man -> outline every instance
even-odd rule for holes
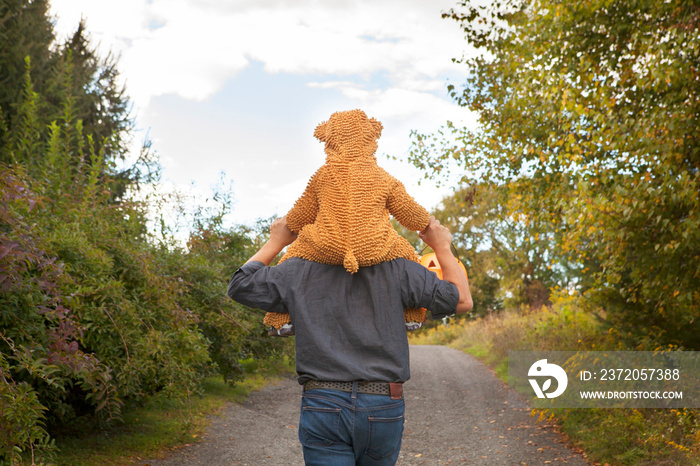
[[[348,273],[342,266],[326,265],[294,257],[274,267],[269,267],[270,262],[296,238],[282,217],[272,223],[269,240],[234,275],[228,287],[229,296],[240,303],[272,312],[289,312],[295,329],[296,369],[299,383],[303,385],[299,433],[306,465],[394,465],[398,457],[403,429],[404,407],[401,384],[409,379],[409,351],[403,315],[404,308],[428,308],[434,318],[467,312],[473,307],[467,279],[451,252],[451,233],[432,216],[428,227],[418,235],[435,253],[443,271],[443,281],[419,264],[402,258],[359,269],[357,273]]]

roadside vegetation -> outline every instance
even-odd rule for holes
[[[411,344],[447,345],[473,355],[491,367],[503,382],[508,383],[508,351],[598,351],[611,350],[622,351],[641,350],[650,351],[660,349],[650,339],[636,347],[627,347],[614,329],[604,327],[577,299],[569,297],[556,297],[553,305],[535,310],[527,308],[505,310],[475,319],[454,319],[447,325],[436,325],[412,334],[409,340]],[[600,464],[619,465],[681,465],[694,466],[700,463],[700,409],[561,409],[533,409],[531,413],[537,423],[554,425],[569,438],[569,443],[584,451],[588,459]]]
[[[108,466],[139,465],[149,458],[161,458],[175,450],[203,440],[210,418],[217,415],[226,403],[242,403],[250,393],[278,380],[283,375],[293,372],[293,361],[287,358],[262,361],[251,359],[242,361],[244,378],[235,384],[226,383],[221,376],[210,376],[203,381],[200,392],[185,400],[162,396],[154,396],[140,403],[124,407],[122,411],[122,422],[104,426],[97,425],[94,419],[84,419],[82,423],[67,427],[56,433],[57,452],[52,463],[58,466],[93,466],[97,464]]]
[[[428,182],[451,182],[455,190],[434,213],[453,233],[454,245],[469,274],[475,306],[469,318],[411,336],[415,343],[448,344],[484,359],[503,378],[508,349],[553,350],[700,350],[700,5],[689,0],[597,0],[582,2],[499,0],[483,5],[461,0],[443,17],[458,24],[477,53],[456,61],[464,65],[466,83],[447,86],[451,96],[468,114],[478,116],[478,127],[460,128],[448,122],[438,134],[415,134],[408,161],[423,171]],[[126,89],[119,84],[116,59],[97,55],[82,21],[66,41],[56,41],[46,0],[0,1],[0,418],[0,465],[118,463],[115,449],[134,457],[200,436],[203,416],[253,382],[250,368],[284,360],[291,354],[289,341],[267,338],[260,313],[227,300],[224,286],[233,272],[265,241],[269,218],[254,225],[229,225],[232,193],[217,188],[207,203],[194,204],[160,190],[158,158],[146,138],[139,145]],[[700,413],[696,410],[599,410],[536,411],[537,420],[555,423],[594,460],[614,464],[698,464]],[[177,229],[167,220],[174,211],[179,220]],[[420,249],[416,235],[402,232]],[[143,429],[162,434],[141,438]]]
[[[700,350],[700,59],[700,10],[698,3],[681,0],[597,0],[582,2],[500,0],[489,3],[462,1],[442,16],[462,27],[467,43],[476,51],[454,61],[464,65],[466,80],[448,85],[450,96],[479,124],[463,128],[449,122],[435,134],[414,133],[414,145],[408,160],[422,170],[428,183],[456,183],[454,196],[446,198],[434,214],[454,232],[453,240],[468,271],[475,304],[470,320],[458,320],[447,328],[427,329],[410,338],[415,343],[446,344],[475,355],[492,366],[500,377],[505,378],[508,350]],[[572,409],[534,412],[539,421],[554,422],[596,461],[612,464],[700,464],[700,411],[688,409],[656,410]]]
[[[0,464],[49,464],[79,448],[80,441],[68,442],[68,434],[96,445],[109,441],[112,451],[139,449],[139,431],[150,411],[172,406],[171,425],[152,428],[163,433],[167,445],[177,433],[198,432],[199,412],[216,402],[211,397],[201,405],[196,400],[217,380],[230,386],[231,394],[246,376],[245,366],[287,357],[289,344],[267,337],[260,312],[236,304],[226,296],[226,285],[231,275],[265,239],[267,220],[252,226],[229,226],[223,221],[231,207],[231,193],[217,189],[206,203],[193,204],[174,195],[159,194],[159,164],[148,140],[142,141],[140,153],[131,151],[136,134],[126,91],[119,83],[115,59],[96,55],[82,21],[65,43],[56,42],[45,0],[0,2],[1,85],[0,90]],[[175,211],[184,230],[165,220]],[[160,441],[145,439],[141,445],[147,452]],[[119,431],[136,433],[128,447]],[[148,407],[136,422],[133,407]],[[78,464],[77,456],[63,464]]]

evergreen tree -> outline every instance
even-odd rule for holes
[[[38,91],[42,92],[50,64],[51,55],[50,47],[54,39],[53,29],[48,14],[48,0],[0,0],[0,161],[8,162],[7,152],[2,150],[8,142],[7,137],[8,133],[19,124],[16,118],[19,106],[23,101],[23,92],[25,80],[25,59],[29,56],[32,64],[34,86]]]
[[[26,87],[27,57],[31,65],[30,71],[33,91],[37,93],[33,101],[41,143],[47,143],[49,136],[48,127],[54,122],[82,121],[84,133],[92,135],[96,153],[104,159],[103,168],[115,183],[111,192],[114,199],[122,198],[128,189],[158,176],[158,167],[148,141],[144,141],[137,163],[126,167],[122,164],[131,149],[134,122],[124,84],[120,83],[116,57],[110,54],[102,58],[90,44],[85,20],[81,20],[74,34],[62,44],[56,44],[46,0],[0,0],[0,162],[12,163],[9,134],[26,127],[21,119],[27,116],[22,106],[26,104]],[[38,160],[14,160],[30,167],[40,165]],[[75,168],[82,162],[75,153],[76,158],[69,164]],[[30,152],[32,157],[40,157],[40,152]]]
[[[119,74],[116,65],[116,61],[110,53],[102,59],[90,45],[86,30],[86,21],[82,19],[74,34],[63,44],[59,46],[54,55],[51,85],[47,99],[54,112],[63,113],[63,105],[67,96],[71,96],[73,116],[82,121],[86,133],[92,134],[97,145],[97,149],[109,161],[123,160],[128,151],[129,135],[134,126],[133,120],[130,114],[130,104],[123,85],[118,83]]]

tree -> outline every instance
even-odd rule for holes
[[[45,0],[37,0],[30,2],[23,0],[1,0],[0,5],[0,53],[0,104],[6,119],[11,120],[12,106],[21,100],[20,94],[23,86],[25,56],[30,56],[34,63],[36,73],[41,74],[46,70],[50,56],[50,46],[54,39],[53,29],[47,13],[49,3]]]
[[[23,100],[22,94],[25,78],[25,58],[29,56],[33,64],[35,86],[41,87],[48,72],[50,57],[50,46],[54,39],[53,29],[47,13],[48,7],[46,0],[37,0],[30,2],[26,0],[0,0],[0,149],[6,144],[8,131],[16,125],[17,108]],[[8,161],[2,156],[4,151],[0,150],[0,161]]]
[[[448,86],[456,102],[480,114],[478,131],[448,127],[457,144],[442,138],[440,154],[428,151],[430,136],[417,135],[412,160],[419,166],[441,166],[447,160],[456,158],[467,180],[481,178],[510,190],[510,210],[526,221],[549,225],[554,246],[581,267],[580,290],[594,305],[603,310],[610,324],[638,339],[652,334],[661,343],[677,343],[693,349],[700,348],[700,29],[700,2],[680,0],[597,0],[582,2],[499,0],[488,6],[471,6],[466,2],[445,15],[459,22],[469,42],[482,52],[478,57],[461,60],[471,71],[463,90]]]
[[[61,427],[74,424],[76,417],[94,421],[119,420],[121,405],[156,395],[188,400],[200,388],[205,377],[217,372],[233,384],[245,374],[241,360],[279,355],[289,343],[269,341],[260,314],[236,304],[225,295],[225,279],[252,254],[249,248],[259,245],[251,228],[224,230],[221,222],[230,205],[231,193],[222,191],[213,198],[222,208],[196,210],[188,250],[177,246],[173,234],[157,238],[151,232],[149,205],[122,194],[137,184],[142,174],[134,171],[118,172],[114,162],[124,156],[131,126],[123,89],[116,84],[116,69],[110,60],[101,60],[89,46],[82,23],[71,40],[55,49],[47,42],[35,49],[23,42],[23,33],[32,38],[31,24],[40,25],[46,2],[24,0],[0,3],[0,65],[5,86],[0,89],[0,232],[0,464],[42,463],[50,461],[54,446],[51,436]]]
[[[446,196],[434,214],[453,234],[453,241],[468,269],[476,313],[482,315],[505,306],[510,308],[524,306],[530,308],[537,308],[550,303],[551,288],[567,288],[572,275],[566,267],[563,258],[552,256],[550,236],[546,226],[525,222],[509,211],[508,190],[496,185],[478,184],[459,188],[452,196]]]
[[[114,200],[121,199],[129,188],[138,188],[139,183],[151,181],[158,178],[158,168],[148,140],[144,141],[137,163],[125,168],[119,167],[130,152],[134,126],[130,103],[123,84],[119,80],[116,58],[109,54],[103,59],[90,44],[84,19],[79,23],[74,34],[65,43],[56,44],[46,0],[0,0],[0,162],[19,162],[31,168],[40,165],[41,161],[34,159],[18,160],[11,155],[12,145],[9,135],[26,128],[26,88],[27,73],[31,73],[32,91],[36,92],[33,109],[40,135],[38,143],[48,143],[49,133],[45,129],[53,122],[81,121],[86,134],[92,134],[96,153],[104,159],[103,170],[117,183],[112,187]],[[82,163],[77,153],[70,164],[74,169]],[[31,156],[36,158],[40,152],[34,151]]]
[[[62,109],[67,95],[71,95],[74,117],[83,121],[84,127],[89,134],[93,134],[98,146],[98,152],[102,152],[108,161],[123,160],[129,149],[128,145],[129,141],[128,137],[134,128],[134,123],[130,113],[130,104],[123,85],[118,82],[117,62],[110,53],[102,59],[90,44],[86,29],[86,23],[83,18],[72,36],[56,50],[53,67],[52,85],[47,98],[52,108]]]

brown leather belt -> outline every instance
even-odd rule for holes
[[[361,393],[383,395],[389,395],[393,399],[402,399],[402,383],[371,382],[361,381],[357,383],[357,392]],[[346,392],[353,392],[353,382],[332,382],[312,380],[308,380],[304,385],[305,390],[322,389],[327,389],[338,390]]]

